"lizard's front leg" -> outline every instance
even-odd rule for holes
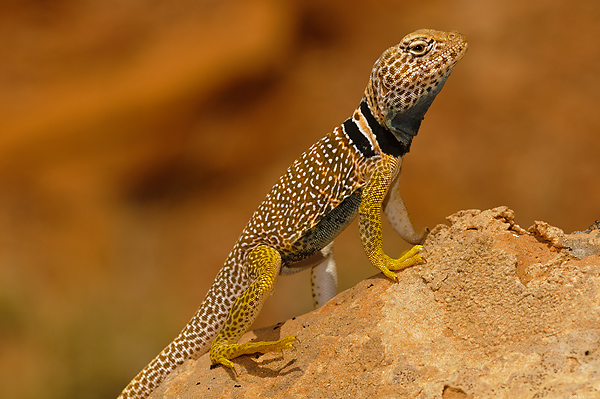
[[[409,267],[423,258],[419,253],[422,248],[422,245],[416,245],[396,259],[391,258],[383,252],[383,248],[381,206],[386,196],[398,165],[398,159],[384,154],[380,163],[375,169],[363,191],[359,208],[359,230],[361,241],[367,256],[373,265],[383,272],[389,279],[397,280],[396,271]]]
[[[400,170],[398,170],[388,190],[387,195],[383,203],[383,209],[387,219],[398,235],[411,244],[422,244],[430,231],[425,227],[420,230],[416,230],[413,225],[406,207],[401,197],[399,188],[400,176]],[[403,159],[399,159],[399,164]]]
[[[236,300],[223,327],[212,343],[210,351],[211,361],[216,364],[221,364],[234,370],[232,359],[245,354],[258,353],[264,353],[291,348],[295,340],[295,336],[291,335],[277,341],[268,341],[250,342],[242,344],[236,344],[241,336],[248,330],[260,311],[266,299],[272,292],[281,267],[281,257],[277,250],[262,244],[249,253],[247,260],[248,266],[255,277],[250,285]]]

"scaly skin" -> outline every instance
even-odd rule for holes
[[[232,359],[245,354],[278,351],[292,347],[296,337],[291,335],[277,341],[236,344],[252,324],[281,274],[289,274],[311,266],[313,273],[313,295],[319,306],[336,294],[335,264],[332,249],[333,239],[358,215],[361,240],[368,259],[389,278],[396,280],[396,272],[419,261],[421,247],[416,245],[396,260],[383,253],[381,225],[382,207],[395,230],[408,242],[418,244],[424,239],[427,231],[417,232],[412,225],[398,191],[399,174],[402,158],[406,154],[427,110],[454,67],[467,51],[467,42],[459,33],[420,30],[405,36],[399,44],[385,51],[374,65],[363,99],[351,117],[311,147],[296,160],[273,187],[245,227],[197,312],[175,339],[130,382],[118,398],[146,399],[164,380],[169,373],[186,360],[210,351],[211,362],[233,368]]]

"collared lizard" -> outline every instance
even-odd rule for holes
[[[284,173],[252,216],[232,250],[197,312],[175,339],[130,382],[118,398],[147,398],[172,370],[189,358],[198,356],[209,351],[211,362],[233,368],[232,359],[245,354],[279,351],[292,347],[296,338],[291,335],[277,341],[237,344],[238,340],[251,326],[267,297],[271,294],[278,277],[312,267],[312,286],[315,303],[318,307],[336,294],[337,280],[332,248],[334,238],[358,215],[361,242],[370,262],[390,279],[397,280],[396,272],[414,264],[422,258],[420,245],[416,245],[395,260],[383,253],[381,219],[382,208],[390,223],[400,236],[412,244],[420,244],[428,230],[415,231],[398,190],[400,168],[403,156],[408,152],[426,112],[458,61],[463,57],[467,49],[467,42],[460,33],[419,30],[404,37],[399,44],[386,50],[374,65],[363,98],[352,116],[303,153]]]

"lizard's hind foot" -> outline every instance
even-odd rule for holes
[[[261,353],[276,352],[292,348],[296,340],[296,335],[290,335],[282,339],[275,341],[266,341],[250,342],[242,344],[224,344],[216,345],[211,348],[210,355],[211,361],[216,364],[221,364],[235,371],[234,364],[230,360],[243,355],[257,353]]]

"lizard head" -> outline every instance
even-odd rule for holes
[[[456,63],[462,58],[467,50],[466,38],[457,32],[443,32],[423,29],[412,33],[404,37],[399,44],[386,50],[375,63],[365,93],[365,99],[372,113],[380,124],[390,130],[399,141],[409,146],[413,138],[417,133],[426,112],[447,79]]]

